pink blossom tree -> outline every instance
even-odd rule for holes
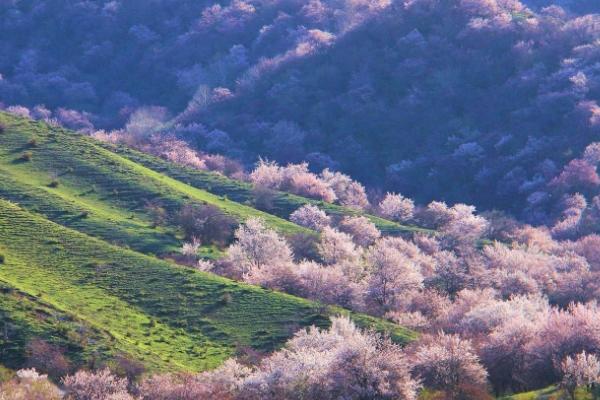
[[[328,330],[320,330],[314,327],[308,330],[301,330],[286,344],[285,348],[266,358],[259,366],[245,381],[239,397],[245,399],[317,399],[330,400],[342,398],[367,398],[409,400],[415,400],[419,385],[410,375],[407,361],[401,349],[397,346],[375,334],[360,331],[347,317],[332,318],[332,327]]]
[[[566,196],[565,197],[562,202],[562,208],[561,217],[551,229],[552,236],[559,239],[574,238],[579,235],[578,234],[581,228],[584,213],[587,207],[587,202],[584,196],[578,193]]]
[[[550,185],[563,190],[577,190],[586,191],[598,187],[600,184],[600,178],[597,173],[596,166],[589,163],[585,160],[581,159],[574,159],[567,164],[563,169],[561,173],[550,182]]]
[[[366,294],[367,300],[375,310],[384,313],[397,308],[410,292],[420,289],[423,285],[423,277],[418,266],[407,257],[393,247],[389,245],[389,242],[382,241],[370,248],[367,257],[369,275]]]
[[[453,218],[453,214],[450,208],[443,202],[434,201],[427,205],[427,206],[424,210],[419,213],[419,218],[425,226],[436,229],[450,222]]]
[[[544,384],[558,381],[561,375],[559,367],[561,362],[566,356],[583,352],[595,354],[600,351],[600,310],[596,302],[585,304],[573,304],[566,310],[554,309],[538,328],[535,336],[527,346],[526,350],[529,360],[529,368],[533,376],[531,382],[537,384]]]
[[[244,378],[250,373],[249,369],[241,365],[231,358],[215,370],[199,374],[171,374],[155,375],[142,380],[137,389],[141,400],[181,400],[214,399],[232,400],[235,399],[240,390]]]
[[[318,245],[320,255],[325,263],[330,265],[343,262],[357,262],[360,256],[360,251],[353,242],[351,236],[347,234],[330,227],[325,227],[321,234],[321,240],[319,246]]]
[[[107,369],[95,372],[90,372],[81,370],[72,375],[65,377],[62,382],[69,399],[76,400],[109,400],[113,398],[124,399],[128,398],[132,400],[134,399],[128,395],[127,389],[128,383],[126,378],[117,378]]]
[[[357,209],[364,209],[368,207],[369,203],[364,186],[357,182],[352,180],[349,176],[338,172],[333,172],[328,169],[324,169],[319,177],[332,189],[341,205]]]
[[[589,164],[593,166],[596,166],[599,162],[600,164],[600,142],[595,142],[588,144],[585,149],[583,155],[583,159]]]
[[[336,265],[328,266],[323,266],[314,262],[304,261],[295,266],[294,271],[299,276],[302,297],[304,297],[326,303],[333,304],[355,309],[360,307],[360,301],[361,295],[359,285],[353,282],[340,266]]]
[[[462,339],[458,336],[440,333],[428,342],[423,343],[416,351],[414,359],[414,370],[422,379],[426,386],[444,391],[448,394],[448,398],[452,400],[460,398],[462,391],[470,386],[482,387],[486,384],[487,374],[480,362],[470,341]]]
[[[23,369],[16,372],[16,378],[0,383],[0,399],[13,400],[58,400],[62,397],[58,388],[49,381],[47,375],[39,375],[35,369]]]
[[[488,228],[488,222],[482,217],[475,214],[475,207],[462,204],[456,204],[451,209],[450,220],[439,228],[450,241],[453,246],[461,245],[471,245],[477,240],[481,238]]]
[[[575,355],[574,357],[568,356],[562,361],[560,367],[562,375],[561,385],[568,393],[572,400],[575,400],[575,390],[580,386],[590,386],[597,383],[600,379],[600,362],[595,354],[587,354],[584,350],[583,352]]]
[[[274,162],[265,161],[265,160],[260,159],[256,167],[249,176],[250,181],[256,186],[260,187],[264,187],[272,189],[278,189],[281,187],[283,180],[283,175],[282,168]]]
[[[229,247],[227,257],[233,268],[232,275],[242,277],[253,271],[258,270],[268,265],[279,265],[292,263],[292,252],[286,241],[273,230],[267,228],[264,223],[260,218],[250,218],[236,230],[235,235],[237,242]]]
[[[294,174],[288,179],[284,183],[282,190],[288,191],[306,197],[318,199],[331,203],[335,201],[337,197],[332,189],[315,175],[308,172],[301,172],[303,173]]]
[[[384,217],[393,220],[393,221],[404,222],[410,221],[413,217],[415,208],[414,203],[411,199],[406,198],[399,194],[391,193],[387,193],[383,200],[379,203],[379,213]]]
[[[500,325],[496,326],[484,340],[481,346],[480,353],[482,362],[489,374],[489,379],[497,393],[514,392],[524,391],[532,387],[536,383],[531,380],[530,367],[527,350],[528,345],[534,338],[537,333],[537,325],[543,322],[547,315],[541,314],[532,319],[528,316],[518,315],[503,321]]]
[[[377,228],[369,219],[363,216],[358,216],[354,217],[344,217],[338,226],[341,231],[351,235],[356,244],[362,247],[367,247],[371,245],[381,236],[381,232]]]
[[[331,219],[327,214],[316,206],[308,204],[299,208],[290,215],[290,221],[302,226],[318,231],[322,230],[326,226],[330,225]]]

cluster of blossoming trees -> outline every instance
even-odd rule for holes
[[[593,0],[465,0],[396,2],[385,0],[301,0],[169,1],[114,0],[103,3],[74,0],[39,0],[36,8],[23,1],[10,1],[0,11],[0,18],[10,22],[0,26],[0,46],[5,56],[0,62],[0,99],[6,106],[22,104],[69,127],[84,130],[122,128],[137,111],[147,106],[173,116],[193,147],[241,160],[249,165],[261,155],[285,163],[306,160],[321,169],[339,169],[370,185],[404,192],[424,203],[436,198],[510,210],[540,222],[551,214],[551,207],[537,207],[538,202],[556,199],[546,188],[570,159],[596,138],[600,124],[598,56],[598,2]],[[591,170],[579,161],[570,166],[584,174]],[[198,166],[203,160],[188,156]],[[166,152],[177,159],[181,152]],[[535,214],[525,208],[535,204]]]
[[[471,340],[448,334],[428,335],[404,350],[378,334],[359,330],[347,317],[332,318],[332,326],[327,330],[312,329],[299,331],[282,349],[248,366],[232,358],[215,370],[198,374],[178,373],[139,376],[122,373],[118,375],[107,368],[91,371],[82,370],[62,377],[58,383],[61,389],[33,368],[19,370],[14,378],[0,384],[0,399],[9,400],[145,400],[251,399],[255,400],[306,399],[369,399],[416,400],[421,388],[437,389],[447,399],[491,399],[486,390],[488,375]],[[588,387],[596,397],[600,380],[600,362],[596,356],[585,351],[567,356],[556,366],[562,377],[561,385],[572,400],[577,387]],[[505,340],[503,346],[517,345],[511,356],[503,360],[505,353],[493,355],[506,368],[516,367],[515,360],[525,355],[518,355],[520,340],[513,331],[512,342]],[[516,370],[511,376],[519,376]]]
[[[387,193],[376,206],[363,205],[384,217],[403,222],[412,222],[431,229],[430,233],[423,232],[401,237],[383,235],[366,215],[346,216],[330,215],[313,204],[302,206],[290,215],[290,220],[315,232],[311,235],[286,237],[266,226],[260,218],[250,218],[236,228],[233,241],[219,261],[196,260],[199,242],[218,235],[227,244],[228,232],[205,230],[206,238],[194,236],[195,226],[181,226],[191,240],[182,247],[187,265],[246,282],[385,318],[420,332],[419,339],[402,349],[373,333],[359,331],[349,320],[335,318],[329,331],[300,331],[283,349],[249,365],[244,360],[228,362],[216,371],[197,375],[161,375],[128,382],[105,371],[89,372],[81,371],[62,380],[60,385],[75,399],[105,398],[83,394],[95,385],[115,388],[110,398],[176,399],[199,395],[246,399],[312,398],[319,392],[319,398],[368,398],[413,399],[421,386],[438,392],[451,399],[483,399],[490,393],[509,393],[540,387],[562,381],[566,394],[586,385],[595,390],[599,375],[600,333],[600,235],[591,234],[565,239],[555,234],[555,228],[533,227],[493,213],[485,217],[475,214],[475,208],[460,203],[451,207],[440,201],[421,207],[399,194]],[[359,187],[346,177],[325,171],[319,175],[308,172],[304,166],[281,167],[271,163],[261,163],[251,177],[255,184],[288,190],[296,174],[309,174],[320,182],[344,182],[327,186],[337,198],[344,198],[344,188]],[[3,386],[5,391],[50,390],[48,381],[22,374]],[[214,211],[185,206],[181,212],[186,223],[214,215]],[[51,363],[58,370],[60,356],[50,363],[34,364],[44,373]],[[36,353],[51,354],[43,345]]]
[[[600,294],[600,236],[593,234],[579,237],[574,240],[553,239],[553,230],[543,227],[534,227],[491,215],[489,220],[474,213],[474,207],[459,204],[449,207],[443,202],[433,202],[425,207],[416,207],[400,195],[388,194],[376,209],[383,215],[405,221],[413,221],[436,230],[436,234],[415,233],[409,238],[384,236],[366,216],[333,217],[313,205],[303,206],[290,215],[290,220],[319,232],[314,244],[315,252],[304,255],[294,254],[294,238],[286,239],[264,225],[260,219],[250,219],[235,232],[236,240],[224,258],[214,263],[201,261],[199,268],[263,286],[390,319],[423,333],[420,339],[406,351],[412,355],[410,367],[423,385],[445,391],[452,398],[480,398],[488,390],[503,393],[541,387],[564,379],[566,389],[595,382],[599,373],[587,372],[600,350],[600,309],[596,302]],[[442,357],[457,357],[456,364],[465,363],[463,380],[436,370]]]
[[[246,366],[235,360],[229,360],[216,370],[199,374],[171,374],[150,376],[140,379],[135,383],[114,375],[107,369],[94,372],[80,371],[63,378],[60,382],[68,400],[184,400],[215,399],[336,399],[343,398],[402,399],[411,400],[416,398],[419,382],[411,376],[408,355],[390,341],[375,334],[358,330],[352,322],[345,318],[334,318],[330,329],[321,331],[315,328],[297,333],[286,345],[284,349],[264,358],[255,366]],[[16,378],[0,386],[0,398],[14,400],[43,400],[58,399],[60,395],[57,389],[48,381],[46,376],[40,375],[33,369],[19,370]],[[431,360],[429,346],[419,351],[417,356],[424,360],[418,364],[427,369]]]

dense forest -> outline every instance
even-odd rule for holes
[[[5,56],[1,62],[0,98],[7,105],[43,105],[73,129],[119,129],[133,112],[141,107],[158,106],[153,113],[160,122],[174,121],[159,129],[172,130],[199,149],[232,157],[250,166],[261,156],[283,163],[307,160],[314,169],[339,169],[374,189],[399,191],[424,203],[433,199],[474,204],[483,209],[501,208],[542,223],[556,205],[557,197],[547,184],[598,135],[598,84],[597,71],[599,24],[594,2],[564,2],[563,7],[532,1],[531,8],[517,1],[371,1],[236,1],[226,4],[181,1],[125,2],[71,2],[55,1],[19,1],[2,6],[1,49]]]

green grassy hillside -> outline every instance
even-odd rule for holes
[[[118,355],[125,355],[114,350],[115,341],[107,331],[96,329],[84,321],[76,318],[71,314],[63,312],[46,303],[40,298],[27,294],[0,280],[0,328],[3,333],[0,337],[0,361],[7,367],[17,369],[26,362],[26,347],[29,342],[35,339],[45,339],[53,345],[66,350],[75,365],[90,364],[107,360]]]
[[[240,203],[251,205],[255,203],[255,195],[251,184],[231,179],[216,173],[196,170],[177,165],[147,154],[122,146],[117,146],[102,142],[102,146],[137,163],[195,187],[219,195]],[[340,216],[365,215],[385,234],[398,234],[418,232],[433,233],[433,231],[415,226],[402,225],[376,216],[363,213],[346,207],[306,198],[288,193],[275,191],[272,206],[268,212],[287,220],[291,213],[305,204],[313,204],[326,211],[329,215]]]
[[[214,205],[227,214],[241,221],[251,216],[261,217],[271,226],[284,233],[306,232],[307,230],[280,218],[189,185],[143,166],[104,148],[95,140],[57,128],[0,113],[0,123],[6,127],[0,138],[0,172],[4,178],[0,184],[0,197],[20,203],[29,210],[42,213],[55,222],[71,226],[90,234],[143,251],[164,252],[172,250],[175,244],[173,231],[169,229],[150,229],[151,222],[144,208],[147,202],[158,199],[163,207],[174,214],[182,204],[192,202]]]
[[[331,215],[338,216],[363,214],[355,210],[282,192],[275,192],[272,207],[267,213],[254,209],[255,195],[250,184],[230,179],[216,173],[189,169],[125,147],[103,143],[80,135],[0,112],[0,123],[7,127],[0,142],[0,172],[8,179],[0,188],[0,196],[18,202],[27,208],[37,205],[49,218],[58,222],[71,224],[94,234],[145,252],[152,248],[158,253],[173,250],[173,231],[168,229],[161,232],[154,229],[148,230],[149,220],[143,209],[147,201],[160,199],[161,205],[171,211],[187,202],[199,202],[213,205],[240,221],[250,216],[260,216],[271,226],[286,234],[307,231],[286,220],[293,211],[307,203],[315,204]],[[432,231],[417,227],[401,225],[372,215],[367,215],[385,234],[395,234]],[[78,216],[92,217],[83,223]],[[50,187],[53,182],[59,183],[57,187]],[[29,161],[22,160],[25,154]]]
[[[544,389],[512,395],[500,398],[500,400],[562,400],[569,399],[569,395],[555,386],[551,386]],[[575,400],[593,400],[594,398],[592,394],[586,388],[578,388],[575,394]]]
[[[175,226],[154,227],[144,206],[146,200],[157,200],[172,212],[186,202],[211,203],[240,221],[252,216],[260,216],[271,226],[285,233],[309,232],[285,220],[169,177],[104,148],[92,139],[1,113],[0,122],[6,127],[0,135],[0,326],[11,326],[11,334],[0,341],[3,364],[15,368],[23,363],[26,342],[35,337],[42,337],[66,349],[70,358],[80,365],[93,359],[108,359],[120,354],[142,361],[150,370],[201,370],[214,367],[244,346],[267,351],[279,346],[299,327],[314,324],[326,327],[330,315],[349,312],[335,307],[325,307],[303,299],[239,283],[157,259],[153,255],[174,251],[181,243]],[[398,343],[412,340],[414,334],[395,325],[363,315],[351,314],[358,324],[388,332]]]
[[[169,263],[106,243],[100,240],[48,221],[13,204],[0,200],[0,252],[5,260],[0,266],[0,281],[22,292],[33,296],[114,338],[113,350],[128,354],[155,368],[173,368],[185,370],[200,370],[215,366],[234,353],[237,346],[249,346],[261,350],[269,350],[285,341],[296,328],[312,324],[326,326],[328,316],[340,311],[332,308],[322,308],[309,301],[243,284]],[[398,340],[408,340],[411,336],[410,332],[365,316],[358,316],[358,322],[392,330]]]

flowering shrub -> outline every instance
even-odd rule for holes
[[[315,206],[308,204],[299,208],[290,215],[290,220],[295,223],[302,226],[318,231],[322,230],[326,226],[330,225],[331,219],[326,213]]]
[[[338,226],[339,230],[348,234],[351,235],[354,241],[358,246],[367,247],[374,243],[381,235],[381,233],[374,224],[367,218],[363,216],[358,216],[356,217],[344,217]]]
[[[17,377],[6,382],[0,383],[0,400],[57,400],[61,399],[61,394],[57,387],[48,380],[46,375],[41,375],[34,369],[23,369],[16,372]]]
[[[90,372],[81,370],[72,375],[65,377],[62,382],[64,386],[68,399],[75,400],[107,400],[111,399],[120,400],[134,400],[127,392],[127,379],[114,377],[108,369],[104,369],[96,372]]]
[[[413,218],[415,208],[414,203],[411,199],[406,198],[399,194],[387,193],[383,200],[379,203],[379,211],[381,215],[394,221],[407,222]]]

